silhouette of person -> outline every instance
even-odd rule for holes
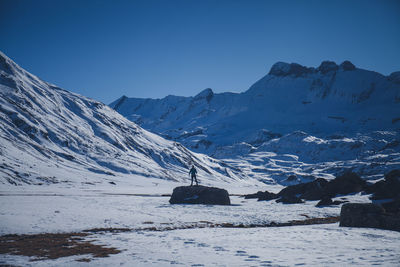
[[[194,166],[193,164],[192,167],[189,172],[189,174],[191,177],[191,185],[189,186],[193,186],[193,180],[195,180],[196,184],[197,185],[198,185],[197,176],[196,178],[197,171]]]

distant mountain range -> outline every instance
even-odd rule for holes
[[[289,64],[281,62],[274,64],[268,74],[259,80],[243,93],[215,93],[209,88],[192,97],[168,96],[162,99],[149,99],[121,97],[109,105],[130,120],[153,132],[157,133],[171,140],[179,141],[192,150],[218,156],[218,149],[244,142],[256,147],[272,139],[296,131],[303,131],[313,135],[325,136],[340,135],[351,135],[381,130],[399,131],[400,127],[400,72],[392,73],[389,77],[375,72],[356,68],[351,62],[346,61],[339,65],[331,61],[325,61],[317,68],[310,68],[294,63]]]
[[[247,176],[256,178],[266,183],[278,182],[288,184],[320,177],[330,178],[350,168],[367,179],[382,178],[384,173],[400,167],[400,71],[385,76],[376,72],[356,68],[351,62],[345,61],[339,65],[330,61],[325,61],[317,68],[310,68],[294,63],[289,64],[281,62],[274,64],[268,74],[258,81],[243,93],[215,93],[210,89],[206,89],[193,97],[168,96],[162,99],[148,99],[121,97],[109,105],[130,120],[135,122],[148,130],[161,135],[168,139],[180,142],[193,151],[205,153],[215,158],[222,158],[243,171]]]
[[[61,183],[68,184],[93,184],[151,178],[156,178],[173,181],[184,181],[188,176],[187,172],[191,164],[196,165],[203,183],[214,182],[229,182],[246,178],[239,170],[221,161],[213,159],[205,155],[192,153],[179,143],[166,140],[137,126],[106,105],[94,100],[75,94],[43,81],[20,67],[0,51],[0,184],[14,184],[12,185]]]

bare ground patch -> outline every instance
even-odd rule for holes
[[[107,257],[111,254],[116,254],[121,252],[120,250],[95,244],[84,240],[84,237],[91,235],[88,233],[43,233],[45,234],[23,235],[8,235],[0,236],[0,254],[6,254],[19,255],[33,257],[31,261],[54,259],[77,255],[85,255],[90,254],[94,257]],[[84,261],[90,261],[89,258]]]

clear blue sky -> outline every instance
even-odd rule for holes
[[[216,92],[230,91],[239,92],[245,91],[249,86],[268,72],[272,64],[278,61],[295,62],[309,66],[318,66],[322,60],[333,60],[339,63],[349,58],[357,67],[378,71],[386,75],[400,70],[400,1],[377,0],[315,1],[259,1],[245,0],[241,1],[203,0],[121,1],[57,0],[53,1],[27,0],[0,0],[0,49],[24,68],[45,80],[56,84],[66,89],[101,101],[107,104],[121,96],[160,98],[170,94],[187,96],[196,94],[208,86]]]

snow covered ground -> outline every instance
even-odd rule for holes
[[[0,192],[0,234],[23,234],[73,232],[96,228],[130,228],[130,232],[110,233],[97,233],[85,238],[97,244],[101,244],[122,250],[122,252],[106,258],[93,258],[89,255],[85,256],[72,256],[53,260],[29,261],[33,258],[22,256],[0,255],[0,264],[25,265],[23,266],[86,265],[107,266],[120,264],[128,266],[163,266],[173,264],[188,266],[292,266],[296,265],[317,266],[346,266],[354,264],[365,266],[375,265],[398,266],[400,259],[400,233],[396,232],[371,229],[340,228],[338,224],[241,229],[241,228],[206,228],[180,229],[192,225],[204,225],[208,223],[259,224],[321,217],[338,216],[340,212],[340,206],[319,208],[315,207],[316,201],[309,201],[304,204],[287,205],[270,201],[258,201],[231,195],[232,206],[190,205],[169,205],[169,196],[161,196],[171,192],[176,183],[166,183],[155,186],[148,184],[141,187],[127,187],[113,186],[103,187],[87,186],[80,189],[55,187],[57,186],[37,187],[31,186],[12,191],[3,186]],[[368,202],[368,196],[359,194],[343,197],[353,202]],[[261,189],[255,187],[252,189],[229,188],[231,193],[254,192]],[[278,191],[278,186],[265,186],[263,190]],[[76,262],[81,258],[90,258],[90,263]],[[158,231],[143,230],[154,226]]]

